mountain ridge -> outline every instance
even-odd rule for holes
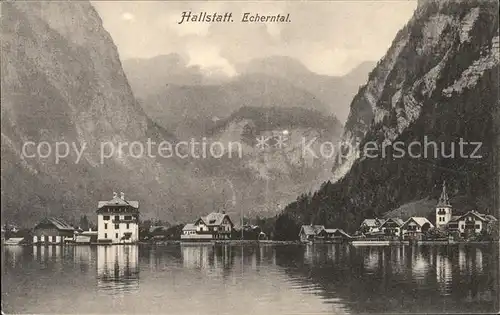
[[[344,128],[342,141],[352,146],[351,155],[334,166],[334,179],[312,194],[303,194],[293,203],[288,205],[278,219],[275,228],[279,238],[293,237],[301,224],[317,223],[340,225],[353,232],[365,217],[378,217],[405,204],[427,198],[436,199],[444,179],[461,203],[453,205],[456,211],[472,208],[485,213],[495,214],[498,206],[494,204],[495,188],[495,140],[493,112],[499,107],[498,94],[499,47],[498,42],[498,3],[491,1],[445,2],[433,1],[420,2],[412,18],[397,35],[386,55],[379,61],[376,68],[370,73],[368,81],[353,99],[349,116]],[[425,138],[445,146],[445,151],[440,148],[436,157],[413,158],[407,154],[396,159],[391,144],[399,141],[407,146],[413,142],[424,144]],[[477,153],[483,158],[477,159],[458,156],[447,158],[451,145],[458,144],[461,139],[470,142],[482,142],[481,148]],[[379,155],[373,159],[361,153],[363,147],[369,143],[377,145]],[[384,143],[390,146],[386,159],[380,155]],[[422,153],[422,147],[417,147],[412,154]],[[292,231],[286,231],[285,226],[293,226]]]

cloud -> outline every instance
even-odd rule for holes
[[[189,62],[188,66],[192,66],[197,65],[207,75],[216,75],[223,74],[227,76],[234,76],[236,72],[233,66],[227,59],[223,58],[220,54],[220,49],[216,46],[212,45],[208,45],[205,43],[191,43],[188,47]]]
[[[188,23],[178,24],[181,15],[181,11],[176,12],[168,14],[159,20],[159,25],[174,32],[179,36],[184,37],[182,36],[193,35],[203,37],[207,35],[211,24],[205,23]]]
[[[389,47],[396,34],[410,18],[417,5],[417,1],[341,1],[319,2],[229,2],[216,1],[190,2],[153,1],[113,2],[97,1],[93,3],[101,16],[105,27],[110,33],[118,48],[122,59],[135,58],[147,58],[172,53],[176,53],[189,55],[192,63],[206,69],[215,67],[231,74],[235,65],[254,59],[277,55],[289,56],[297,59],[313,71],[324,74],[337,75],[344,74],[364,61],[380,59]],[[183,11],[218,13],[232,12],[235,22],[230,24],[190,23],[177,24]],[[240,23],[243,12],[257,13],[262,15],[289,13],[293,22],[283,24],[249,23]]]
[[[128,12],[126,12],[121,15],[121,18],[126,21],[133,21],[135,18],[136,17],[132,14]]]

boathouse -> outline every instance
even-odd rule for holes
[[[34,227],[33,232],[33,244],[63,244],[67,240],[74,240],[75,232],[75,228],[70,224],[64,220],[60,218],[45,218]]]

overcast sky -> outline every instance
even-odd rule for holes
[[[247,61],[254,58],[276,55],[283,55],[293,57],[299,60],[311,70],[320,74],[337,75],[344,74],[363,61],[377,61],[383,56],[396,34],[408,21],[417,5],[417,1],[402,0],[398,1],[341,1],[319,2],[190,2],[130,1],[116,2],[97,1],[93,3],[103,20],[104,26],[111,34],[123,60],[131,58],[147,58],[174,52],[186,55],[192,64],[196,64],[202,67],[217,67],[229,74],[234,73],[234,64]],[[211,24],[207,23],[189,23],[177,24],[181,16],[181,12],[190,10],[194,13],[233,12],[234,23]],[[264,14],[290,13],[291,22],[286,24],[268,23],[239,23],[243,11]]]

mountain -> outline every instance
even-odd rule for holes
[[[44,216],[62,216],[70,219],[85,214],[92,217],[98,200],[107,200],[113,191],[124,191],[127,199],[140,200],[143,216],[159,216],[169,220],[178,215],[178,219],[189,218],[209,209],[204,207],[206,199],[214,195],[213,191],[204,189],[200,179],[185,175],[191,172],[189,163],[181,159],[158,159],[144,154],[134,158],[131,154],[116,154],[101,163],[101,145],[108,142],[117,147],[118,143],[131,143],[135,141],[145,144],[147,140],[176,142],[174,136],[151,121],[136,102],[122,69],[116,48],[110,36],[104,29],[100,18],[89,2],[2,2],[1,144],[1,209],[2,219],[31,224]],[[66,142],[70,148],[87,146],[79,162],[73,149],[68,157],[56,162],[54,151],[57,142]],[[23,152],[23,146],[32,140],[27,153],[36,154],[36,144],[46,141],[40,153],[46,155],[49,144],[52,151],[47,157],[27,157]],[[197,199],[186,195],[186,191],[193,192]]]
[[[315,95],[319,100],[328,105],[328,111],[335,114],[342,123],[346,121],[349,110],[349,106],[350,102],[362,84],[367,81],[368,73],[375,67],[375,62],[367,61],[360,64],[344,76],[330,76],[317,74],[309,70],[301,63],[297,60],[290,57],[280,56],[272,56],[264,58],[255,59],[245,64],[239,65],[238,70],[241,74],[259,73],[284,79],[296,86],[301,88]]]
[[[165,126],[175,122],[165,117],[168,111],[173,110],[176,114],[189,103],[194,109],[194,114],[198,114],[196,108],[210,107],[210,111],[203,114],[221,118],[245,105],[291,107],[304,106],[300,103],[308,102],[311,108],[334,114],[343,122],[347,119],[350,102],[362,83],[366,81],[368,73],[373,69],[375,62],[363,62],[347,74],[340,77],[321,75],[312,72],[296,59],[283,56],[274,56],[252,60],[249,62],[236,65],[237,75],[233,77],[214,74],[197,66],[188,65],[188,58],[179,54],[174,53],[167,55],[162,55],[147,59],[128,59],[123,62],[123,67],[136,97],[140,99],[146,112],[161,125]],[[181,113],[191,119],[190,108]],[[200,121],[196,117],[190,126],[200,125]],[[211,124],[209,120],[201,124]],[[242,101],[237,100],[241,93]],[[292,96],[298,100],[293,101]]]
[[[151,95],[156,95],[162,91],[168,85],[191,86],[214,84],[220,84],[230,79],[225,77],[208,76],[207,73],[198,66],[192,65],[188,65],[188,57],[175,53],[166,55],[161,55],[146,59],[138,58],[123,60],[123,68],[136,98],[144,99]]]
[[[329,113],[328,105],[320,101],[311,93],[294,85],[287,80],[262,74],[249,74],[236,77],[227,83],[216,85],[206,85],[186,86],[175,84],[169,84],[158,94],[152,95],[140,101],[147,115],[160,125],[173,131],[180,138],[186,138],[203,135],[206,131],[214,126],[217,120],[225,118],[238,109],[245,106],[290,108],[297,107],[317,110],[327,114]]]
[[[352,231],[357,228],[363,218],[378,216],[409,203],[428,198],[435,200],[445,179],[452,194],[461,201],[453,204],[457,212],[470,207],[482,212],[494,214],[498,211],[498,156],[496,151],[498,136],[494,118],[500,106],[498,98],[499,44],[498,21],[498,3],[491,1],[420,1],[412,18],[397,35],[388,51],[370,74],[367,82],[353,99],[348,119],[345,125],[342,140],[345,145],[343,153],[347,158],[338,159],[334,167],[335,181],[325,183],[322,188],[311,195],[303,195],[287,207],[276,223],[277,235],[285,237],[296,232],[299,224],[314,221],[347,228]],[[460,141],[468,143],[461,154],[458,148]],[[368,155],[364,148],[377,147]],[[292,231],[284,230],[285,226],[296,226]],[[403,155],[397,150],[396,142],[403,151]],[[433,140],[437,145],[424,146]],[[454,156],[449,156],[453,146],[455,150]],[[425,148],[432,150],[425,154]]]
[[[220,159],[200,160],[198,164],[201,173],[209,174],[213,178],[231,179],[231,190],[235,192],[239,208],[245,209],[245,216],[254,217],[258,215],[263,216],[274,216],[281,207],[294,199],[295,195],[301,192],[317,189],[321,183],[330,177],[333,160],[325,158],[316,158],[311,154],[304,154],[304,143],[310,144],[308,148],[319,155],[321,151],[321,145],[326,142],[337,143],[341,135],[342,125],[334,116],[326,116],[321,112],[309,109],[296,108],[264,107],[246,106],[233,113],[227,118],[220,120],[206,135],[215,142],[224,143],[241,143],[241,157],[237,159]],[[233,155],[238,155],[236,148]],[[260,143],[259,139],[267,139]]]

